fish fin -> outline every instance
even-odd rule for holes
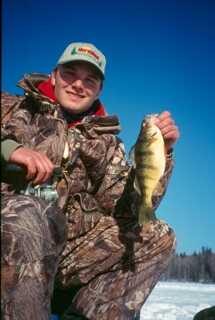
[[[140,205],[138,212],[138,221],[140,226],[144,225],[144,224],[148,223],[148,222],[156,219],[155,213],[153,207],[151,206]]]
[[[135,175],[134,184],[134,188],[141,197],[141,192],[139,184],[137,179]]]
[[[134,168],[136,168],[135,155],[134,154],[135,150],[135,146],[132,146],[132,147],[129,152],[129,160]]]

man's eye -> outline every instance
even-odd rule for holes
[[[87,78],[86,81],[91,84],[96,84],[96,80],[93,78]]]

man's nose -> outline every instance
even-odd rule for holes
[[[83,81],[80,79],[78,78],[74,80],[72,84],[74,86],[78,88],[82,88],[83,86]]]

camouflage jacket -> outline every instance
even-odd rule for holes
[[[24,77],[18,84],[25,92],[25,96],[12,96],[8,94],[2,94],[2,136],[16,141],[28,147],[42,152],[47,155],[54,164],[63,168],[63,175],[56,185],[59,196],[58,206],[63,209],[70,223],[69,238],[73,238],[91,229],[98,221],[102,215],[118,216],[123,218],[136,215],[139,197],[133,188],[134,170],[126,161],[123,143],[117,136],[120,130],[120,125],[117,116],[85,116],[81,123],[69,129],[60,106],[39,92],[37,88],[38,83],[47,79],[47,75],[33,74]],[[164,195],[174,162],[169,158],[166,163],[166,170],[154,193],[153,202],[156,209]]]

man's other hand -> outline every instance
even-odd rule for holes
[[[171,114],[169,111],[165,111],[156,116],[155,119],[155,123],[159,128],[160,129],[164,139],[166,149],[167,153],[171,149],[178,139],[180,135],[179,129],[178,128],[175,124],[175,122],[171,116]]]
[[[12,153],[9,159],[10,162],[19,165],[24,166],[27,170],[27,174],[26,179],[28,180],[32,180],[33,185],[41,184],[45,182],[52,175],[54,167],[53,163],[49,160],[47,156],[39,152],[30,149],[25,147],[20,147],[15,150]]]

